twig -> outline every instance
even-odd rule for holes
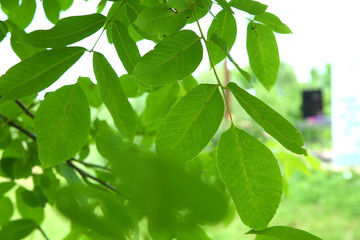
[[[25,129],[12,121],[11,121],[6,117],[1,114],[0,113],[0,118],[2,118],[5,122],[7,124],[10,126],[11,126],[17,129],[21,132],[25,134],[31,138],[36,141],[36,135],[33,133]]]
[[[34,115],[23,103],[19,100],[15,100],[15,102],[24,112],[26,114],[32,118],[33,119],[34,119]]]
[[[79,159],[72,158],[70,159],[69,160],[69,161],[73,161],[83,165],[90,168],[96,168],[108,171],[110,171],[112,170],[104,166],[94,164],[81,161],[77,160]]]

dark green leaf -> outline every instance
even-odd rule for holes
[[[150,93],[147,97],[145,110],[142,114],[142,121],[143,125],[148,132],[155,131],[158,127],[161,121],[168,112],[177,99],[178,98],[179,86],[178,84],[171,84],[173,85],[168,85],[161,88],[155,91]]]
[[[33,220],[29,219],[18,219],[20,220],[16,220],[9,222],[8,222],[2,226],[2,228],[0,232],[0,239],[18,240],[22,239],[28,235],[34,230],[37,228],[37,225]]]
[[[29,96],[47,88],[53,83],[77,61],[81,57],[85,50],[84,48],[76,47],[64,48],[51,50],[40,52],[24,60],[10,68],[4,75],[0,77],[0,97],[4,100],[9,100],[21,98]]]
[[[44,11],[47,18],[51,23],[55,24],[58,22],[60,13],[60,4],[59,4],[58,0],[43,0],[42,2]]]
[[[136,121],[135,114],[121,86],[119,79],[117,75],[105,57],[100,53],[95,52],[93,56],[93,65],[94,71],[98,84],[100,95],[103,101],[110,113],[119,132],[123,135],[128,139],[132,141],[134,137],[135,132],[136,128]]]
[[[265,12],[261,14],[255,16],[254,20],[257,21],[264,23],[266,25],[267,25],[272,28],[272,30],[278,33],[288,34],[292,32],[288,26],[281,22],[281,21],[277,16],[273,14],[268,12]]]
[[[1,226],[9,220],[13,214],[14,210],[14,208],[12,202],[9,198],[4,197],[0,197],[0,207],[1,211],[0,218],[0,226]]]
[[[134,68],[136,64],[137,64],[141,57],[137,46],[133,39],[129,35],[127,27],[123,24],[119,22],[115,21],[112,25],[112,39],[118,55],[128,73],[132,74]]]
[[[8,157],[4,157],[4,155],[0,162],[2,171],[4,172],[6,176],[13,179],[16,178],[26,178],[30,176],[33,165],[30,161],[28,161],[24,158]]]
[[[101,106],[102,105],[102,101],[99,94],[98,87],[98,86],[91,81],[90,78],[86,77],[79,77],[77,82],[82,88],[87,97],[88,101],[90,106],[97,108]]]
[[[3,5],[0,7],[3,7],[10,11],[10,13],[14,12],[19,5],[19,0],[0,0],[1,5]]]
[[[262,229],[266,227],[276,212],[280,202],[282,193],[282,178],[277,161],[270,150],[259,141],[250,135],[232,125],[229,129],[221,135],[218,146],[217,159],[217,166],[222,179],[227,187],[234,202],[241,220],[250,227],[257,229]]]
[[[213,20],[211,24],[207,33],[207,40],[211,39],[212,35],[216,34],[217,37],[222,39],[226,41],[227,51],[225,52],[215,44],[210,43],[208,46],[211,58],[215,66],[221,61],[225,59],[228,53],[231,49],[235,41],[237,33],[237,28],[235,19],[233,15],[222,9],[216,16]]]
[[[217,85],[205,84],[201,84],[193,89],[181,100],[173,107],[162,122],[158,130],[156,141],[156,149],[159,155],[168,156],[179,162],[187,161],[192,159],[204,149],[216,132],[222,120],[224,112],[224,104]]]
[[[12,137],[11,135],[9,126],[6,124],[5,124],[3,120],[0,120],[0,149],[4,149],[5,148],[11,144]],[[2,110],[0,107],[0,111]]]
[[[229,4],[233,7],[246,12],[253,15],[257,15],[265,12],[268,6],[259,2],[251,0],[231,0]]]
[[[29,191],[22,187],[21,187],[16,190],[15,194],[16,198],[16,203],[17,209],[21,216],[25,218],[30,218],[40,225],[43,220],[44,220],[44,209],[41,205],[40,207],[39,201],[37,206],[32,205],[32,204],[35,199],[36,202],[36,198],[31,199],[33,200],[27,199],[30,197],[26,196],[25,195],[25,200],[23,195],[25,192],[29,192]]]
[[[79,41],[93,34],[99,30],[105,23],[106,19],[103,15],[95,13],[97,14],[84,15],[82,16],[74,16],[61,19],[54,27],[48,30],[37,30],[28,34],[25,38],[26,42],[35,47],[44,48],[56,48],[63,47],[68,45]]]
[[[13,182],[1,182],[0,185],[0,196],[4,195],[7,192],[12,189],[15,185],[15,183]]]
[[[0,22],[0,42],[5,38],[8,32],[8,27],[6,23],[7,22],[1,21]]]
[[[270,90],[274,84],[276,80],[280,63],[279,54],[276,40],[273,31],[268,27],[261,24],[250,22],[247,29],[247,39],[246,43],[249,60],[251,68],[258,79],[267,90]]]
[[[142,11],[140,13],[134,23],[143,31],[148,33],[157,34],[171,34],[176,32],[185,26],[187,22],[187,20],[191,15],[191,9],[186,9],[178,11],[174,10],[164,6],[158,6],[156,7],[146,8]]]
[[[203,55],[203,51],[200,39],[193,31],[188,30],[184,30],[167,37],[157,44],[154,49],[143,56],[135,67],[133,73],[136,80],[142,83],[152,85],[163,85],[175,82],[184,78],[192,73],[200,63]]]
[[[248,234],[256,234],[258,235],[270,237],[271,239],[278,240],[287,240],[291,239],[298,240],[321,240],[320,238],[302,230],[285,226],[273,226],[260,231],[252,230],[247,233]]]
[[[54,166],[66,161],[75,155],[82,147],[85,143],[90,129],[90,111],[86,96],[80,86],[78,84],[65,86],[48,95],[41,103],[39,108],[36,113],[35,122],[35,129],[39,152],[39,157],[42,167],[45,168]]]
[[[259,99],[253,96],[244,90],[239,87],[234,83],[229,83],[227,87],[232,93],[244,109],[265,131],[276,139],[285,147],[289,150],[295,153],[307,155],[307,151],[301,147],[304,145],[302,136],[294,126],[274,110],[267,105]]]

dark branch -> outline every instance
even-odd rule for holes
[[[34,115],[23,103],[19,100],[15,100],[15,102],[24,112],[26,114],[32,118],[33,119],[34,119]]]
[[[0,118],[2,118],[5,122],[7,124],[10,126],[11,126],[17,129],[21,132],[28,136],[34,140],[36,141],[36,135],[33,133],[25,129],[12,121],[11,121],[6,117],[0,114]]]
[[[78,160],[74,158],[70,158],[72,159],[69,159],[69,161],[73,161],[83,165],[90,168],[96,168],[108,171],[110,171],[112,170],[104,166],[94,164],[81,161]]]

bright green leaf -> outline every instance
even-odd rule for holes
[[[100,95],[99,96],[98,86],[91,81],[90,78],[86,77],[79,77],[77,81],[78,83],[82,88],[87,97],[88,101],[90,106],[97,108],[101,106],[102,105],[102,101]]]
[[[237,33],[237,28],[235,19],[233,15],[224,10],[222,10],[216,15],[211,24],[207,33],[207,39],[209,40],[214,33],[216,36],[226,41],[227,45],[227,51],[225,52],[215,44],[208,44],[210,55],[214,64],[215,65],[226,58],[227,54],[231,49],[235,41]]]
[[[36,8],[36,1],[34,0],[22,0],[21,3],[14,13],[10,18],[19,28],[24,29],[31,23],[35,14]]]
[[[45,168],[54,166],[66,161],[75,155],[82,147],[85,143],[90,129],[90,111],[86,96],[82,89],[79,85],[78,84],[65,86],[48,95],[41,103],[39,108],[36,113],[35,120],[35,130],[37,138],[39,157],[42,167]]]
[[[123,24],[117,21],[115,21],[112,25],[112,39],[118,55],[124,66],[126,70],[129,74],[132,74],[134,68],[136,64],[137,64],[141,57],[137,46],[134,40],[129,35],[127,27]]]
[[[285,24],[281,22],[281,21],[277,16],[273,14],[268,12],[265,12],[261,14],[255,16],[254,20],[257,21],[261,22],[266,25],[267,25],[272,28],[272,30],[278,33],[282,33],[287,34],[292,33],[292,32],[289,27]]]
[[[235,83],[230,82],[227,87],[232,93],[243,108],[265,131],[276,139],[280,143],[289,150],[295,153],[307,155],[306,150],[302,148],[303,144],[304,144],[302,136],[294,126],[274,110],[259,99],[253,96],[235,84]]]
[[[217,157],[217,166],[222,179],[227,187],[234,202],[238,213],[242,221],[248,226],[257,229],[262,229],[266,227],[275,214],[280,202],[282,193],[282,178],[277,161],[270,150],[259,141],[250,135],[232,125],[229,129],[221,135],[218,146]]]
[[[145,110],[142,115],[142,122],[145,129],[149,132],[156,130],[159,126],[160,122],[163,118],[168,112],[177,99],[178,98],[179,86],[178,84],[174,84],[165,86],[155,91],[150,93],[147,97]]]
[[[282,151],[279,152],[275,154],[277,158],[281,161],[283,168],[283,175],[288,179],[290,179],[294,172],[297,170],[304,174],[305,175],[310,176],[311,174],[309,169],[304,162],[300,157],[288,152]]]
[[[253,15],[257,15],[265,12],[268,6],[259,2],[251,0],[231,0],[229,4],[233,7],[246,12]]]
[[[5,38],[8,32],[8,27],[6,23],[7,22],[1,21],[0,22],[0,42]]]
[[[60,8],[63,12],[64,11],[70,8],[72,5],[74,1],[75,0],[59,0]]]
[[[100,94],[103,101],[110,113],[114,121],[115,125],[121,134],[125,136],[127,139],[132,140],[134,136],[136,128],[136,121],[135,114],[121,86],[119,79],[117,75],[105,57],[100,53],[95,52],[93,56],[93,65],[95,76],[97,81]]]
[[[106,19],[103,15],[99,14],[89,14],[91,15],[78,16],[74,16],[61,19],[54,27],[48,30],[37,30],[28,34],[25,38],[26,42],[35,47],[46,48],[54,48],[63,47],[70,44],[77,42],[93,34],[99,30],[105,23]]]
[[[188,76],[182,80],[180,84],[184,92],[187,93],[197,86],[199,85],[196,79],[191,75]]]
[[[58,79],[64,73],[81,57],[85,50],[84,48],[76,47],[64,48],[51,50],[40,52],[24,60],[10,68],[4,75],[0,77],[0,98],[3,100],[11,100],[26,97],[35,94],[48,87]]]
[[[60,4],[59,4],[58,0],[43,0],[42,2],[44,11],[47,18],[51,23],[55,24],[58,22],[60,13]]]
[[[129,98],[133,98],[141,95],[144,91],[144,90],[134,79],[134,78],[127,74],[123,74],[125,75],[120,76],[119,80],[126,96]]]
[[[217,85],[207,84],[201,84],[193,89],[173,107],[164,119],[159,127],[156,140],[156,149],[159,155],[176,158],[176,161],[181,162],[187,161],[192,159],[204,149],[216,132],[222,120],[224,112],[224,104]]]
[[[251,22],[248,26],[247,31],[247,38],[246,45],[249,58],[250,65],[255,75],[262,84],[269,91],[274,84],[276,80],[280,63],[279,54],[276,40],[273,31],[269,27],[259,24]]]
[[[260,231],[252,230],[247,233],[248,234],[255,234],[268,237],[275,240],[287,240],[291,239],[298,240],[321,240],[320,238],[307,232],[298,229],[285,226],[273,226]]]
[[[200,63],[203,55],[203,51],[200,39],[192,30],[184,30],[164,38],[161,42],[156,45],[154,49],[143,56],[135,67],[133,73],[136,80],[142,83],[152,85],[163,85],[175,82],[184,78],[192,73]]]
[[[0,196],[4,195],[7,192],[12,189],[15,185],[15,183],[13,182],[1,182],[0,185]]]
[[[193,5],[193,11],[197,12],[196,13],[197,19],[199,20],[209,13],[210,10],[212,6],[212,1],[210,0],[194,0],[196,1],[192,1]],[[187,22],[190,23],[196,22],[196,17],[195,19],[194,13]]]
[[[187,20],[191,15],[191,9],[186,9],[178,11],[164,6],[158,6],[156,7],[146,8],[142,11],[140,13],[134,23],[143,31],[148,33],[157,34],[171,34],[176,32],[185,26],[187,22]]]
[[[231,14],[235,14],[234,13],[231,8],[230,4],[225,0],[215,0],[218,4],[219,5],[224,9],[222,10],[224,10]]]
[[[1,211],[0,218],[0,226],[1,226],[9,220],[13,214],[14,210],[14,208],[12,202],[9,198],[4,197],[0,197],[0,207]]]
[[[0,233],[0,239],[18,240],[22,239],[27,236],[34,230],[38,227],[37,226],[36,224],[33,220],[29,219],[19,219],[9,222],[8,222],[2,226]]]

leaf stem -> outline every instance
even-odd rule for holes
[[[40,226],[37,226],[37,228],[41,233],[43,236],[45,240],[50,240],[44,231]]]
[[[214,74],[219,86],[220,86],[222,93],[224,97],[226,106],[229,112],[230,119],[232,124],[233,124],[233,121],[231,112],[230,105],[226,96],[225,89],[224,91],[225,87],[222,84],[215,68],[215,66],[211,56],[210,53],[207,41],[204,35],[197,16],[196,12],[192,6],[191,8],[199,30],[201,35],[201,39],[203,39],[209,59],[210,65],[213,70]]]
[[[5,122],[7,124],[10,126],[11,126],[17,129],[21,132],[23,133],[35,141],[36,141],[36,135],[33,133],[29,131],[17,124],[10,120],[5,116],[1,114],[0,113],[0,118],[2,118]]]
[[[94,164],[81,161],[78,160],[74,158],[72,158],[68,160],[71,161],[76,162],[85,166],[89,168],[96,168],[108,171],[111,171],[111,169],[107,168],[107,167]]]

